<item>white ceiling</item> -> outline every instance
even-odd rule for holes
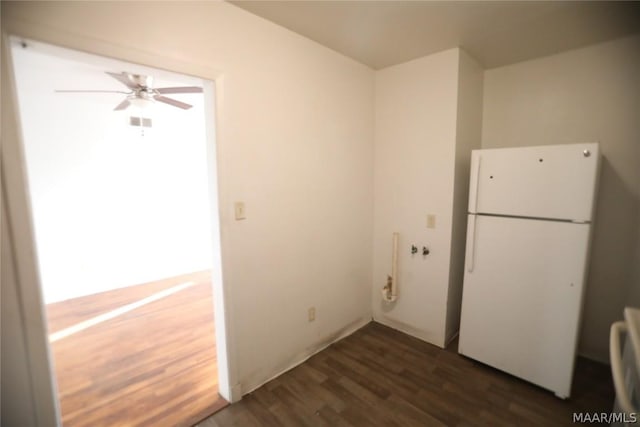
[[[640,2],[542,1],[276,1],[243,1],[229,1],[239,7],[298,33],[369,66],[378,69],[458,46],[463,48],[488,68],[492,68],[564,51],[640,32]]]

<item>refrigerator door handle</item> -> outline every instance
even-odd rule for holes
[[[475,249],[475,242],[476,238],[475,234],[477,215],[470,215],[467,233],[467,251],[466,256],[467,272],[473,272],[474,267]]]
[[[478,155],[472,157],[472,161],[470,175],[471,179],[470,183],[469,196],[469,204],[468,208],[470,213],[477,213],[477,207],[478,191],[480,175],[481,157],[478,153]]]

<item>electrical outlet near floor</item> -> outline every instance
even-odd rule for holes
[[[310,307],[308,310],[308,321],[311,322],[315,321],[316,314],[316,310],[315,307]]]

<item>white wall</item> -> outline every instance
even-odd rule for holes
[[[587,282],[582,333],[579,345],[580,353],[601,360],[608,360],[608,338],[610,323],[621,318],[624,305],[640,306],[640,231],[640,35],[592,46],[564,53],[491,70],[485,72],[482,141],[482,148],[554,144],[587,141],[600,141],[603,157],[603,161],[597,205],[591,258]]]
[[[74,2],[66,3],[2,3],[3,30],[82,50],[165,67],[218,72],[220,76],[218,146],[223,266],[230,329],[238,388],[246,392],[371,318],[371,262],[373,189],[373,70],[280,27],[223,2],[163,3],[113,3]],[[237,200],[246,202],[247,220],[233,221],[233,201]],[[316,306],[316,322],[307,323],[307,308]]]
[[[38,282],[37,265],[32,249],[34,240],[32,232],[31,219],[28,215],[20,215],[19,205],[23,207],[29,203],[23,191],[16,191],[26,187],[25,177],[21,168],[23,158],[19,145],[9,143],[17,139],[17,119],[14,108],[15,104],[14,92],[10,89],[14,86],[6,41],[3,35],[1,48],[2,56],[0,78],[1,99],[0,192],[1,277],[0,282],[1,362],[1,425],[55,425],[58,402],[54,397],[54,386],[51,372],[44,314],[41,310],[26,310],[25,307],[38,307],[43,303],[39,289],[27,286]],[[34,290],[26,293],[26,288]]]
[[[373,307],[375,320],[440,346],[444,345],[451,248],[452,219],[459,65],[460,49],[453,49],[384,69],[376,72],[374,188],[375,192],[374,225]],[[398,281],[398,300],[390,304],[383,302],[380,291],[391,271],[391,241],[393,232],[399,232]],[[426,229],[427,214],[436,214],[436,228]],[[412,243],[419,247],[419,254],[411,255],[410,250]],[[430,254],[423,258],[421,246],[429,246]]]
[[[448,343],[457,333],[459,329],[464,273],[464,264],[466,239],[471,150],[480,148],[482,119],[483,77],[483,67],[463,50],[459,49],[460,55],[458,76],[457,114],[453,198],[453,203],[451,245],[451,256],[449,274],[449,287],[447,299],[446,327],[445,336]]]
[[[1,419],[3,425],[21,425],[28,426],[35,425],[35,404],[32,387],[33,385],[25,361],[28,360],[27,345],[23,331],[17,328],[12,328],[11,325],[23,325],[23,315],[19,301],[16,275],[14,269],[12,248],[8,236],[7,215],[3,208],[1,215],[2,238],[1,247],[2,273],[1,279],[2,289],[1,310],[0,308],[2,331],[1,337],[2,381],[0,385],[2,399],[0,403],[2,408]]]
[[[134,70],[126,64],[30,43],[26,49],[15,43],[13,55],[37,245],[45,303],[53,302],[212,268],[203,100],[202,94],[177,95],[173,97],[194,105],[189,111],[158,103],[146,114],[152,117],[153,125],[142,137],[140,128],[129,126],[129,117],[141,114],[136,108],[115,112],[111,110],[125,97],[121,94],[84,94],[56,93],[55,89],[127,89],[103,71],[147,73],[156,77],[155,87],[185,86],[191,83],[202,86],[202,82],[157,80],[158,73],[153,70]]]

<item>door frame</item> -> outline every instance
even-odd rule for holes
[[[17,276],[18,305],[23,317],[23,333],[29,350],[26,362],[32,384],[34,407],[39,425],[59,425],[59,409],[48,342],[33,228],[33,219],[26,179],[26,166],[18,110],[10,43],[12,37],[24,38],[65,48],[205,79],[205,111],[206,141],[209,177],[209,196],[211,204],[212,232],[218,234],[217,239],[212,236],[216,261],[212,264],[221,266],[222,271],[213,272],[212,278],[215,309],[215,321],[219,392],[227,401],[234,402],[240,400],[241,392],[238,380],[231,311],[231,294],[228,290],[230,263],[223,254],[228,253],[229,233],[222,220],[221,206],[229,206],[224,163],[219,161],[225,151],[221,136],[226,134],[224,127],[224,77],[221,71],[132,48],[41,27],[23,22],[8,22],[2,32],[2,50],[3,86],[2,175],[8,221],[9,236],[21,236],[11,240]]]

